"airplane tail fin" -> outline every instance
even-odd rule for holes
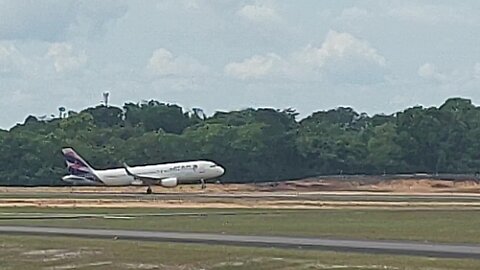
[[[94,170],[86,161],[71,148],[63,148],[62,151],[67,167],[68,172],[72,175],[83,177],[90,180],[99,181],[99,179]]]

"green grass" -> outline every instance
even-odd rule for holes
[[[104,240],[58,237],[16,236],[0,236],[0,269],[4,270],[17,269],[29,270],[38,269],[164,269],[175,270],[200,269],[223,270],[231,269],[240,270],[254,269],[259,270],[273,269],[278,270],[311,269],[361,269],[365,270],[392,269],[404,269],[445,270],[449,269],[464,270],[475,270],[480,269],[480,260],[456,259],[436,259],[420,257],[328,252],[308,250],[300,250],[265,248],[255,248],[193,244],[185,244],[142,242],[122,240]]]
[[[0,212],[25,212],[100,213],[119,214],[136,213],[210,212],[227,211],[236,211],[241,215],[225,216],[213,215],[197,217],[176,216],[168,217],[140,217],[128,220],[120,219],[103,219],[99,218],[74,220],[62,220],[58,219],[42,220],[0,220],[0,225],[29,225],[71,227],[173,231],[190,232],[205,232],[258,235],[281,235],[331,237],[369,239],[387,239],[444,242],[480,243],[480,212],[471,210],[345,210],[272,210],[192,209],[150,209],[146,208],[136,209],[61,209],[27,208],[0,208]],[[254,212],[263,211],[271,214],[253,215],[244,214],[249,211]]]

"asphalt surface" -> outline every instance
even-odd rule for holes
[[[302,248],[351,252],[378,253],[391,254],[424,256],[444,258],[465,258],[480,259],[480,245],[454,244],[443,244],[395,241],[378,241],[335,239],[292,237],[260,236],[249,236],[218,234],[169,232],[147,231],[117,230],[101,229],[88,229],[45,227],[5,226],[0,226],[0,233],[7,234],[72,236],[90,238],[124,239],[146,241],[173,242],[215,244],[246,246],[252,246],[286,248]]]
[[[175,217],[179,216],[196,217],[216,216],[261,215],[274,215],[278,213],[274,212],[261,212],[257,211],[231,212],[221,211],[223,212],[180,212],[158,213],[132,213],[100,214],[86,213],[68,214],[64,213],[28,212],[0,212],[0,220],[20,220],[24,219],[28,220],[43,219],[89,219],[93,218],[114,219],[132,219],[140,217]]]

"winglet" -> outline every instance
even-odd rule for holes
[[[127,174],[127,175],[135,177],[137,176],[135,174],[131,172],[131,168],[128,166],[126,162],[124,162],[123,165],[125,170]]]

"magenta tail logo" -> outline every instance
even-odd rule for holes
[[[97,182],[101,182],[101,181],[94,173],[90,166],[80,157],[72,150],[70,149],[64,149],[63,151],[63,155],[65,159],[67,165],[67,169],[69,173],[69,174],[87,179],[93,181]]]

